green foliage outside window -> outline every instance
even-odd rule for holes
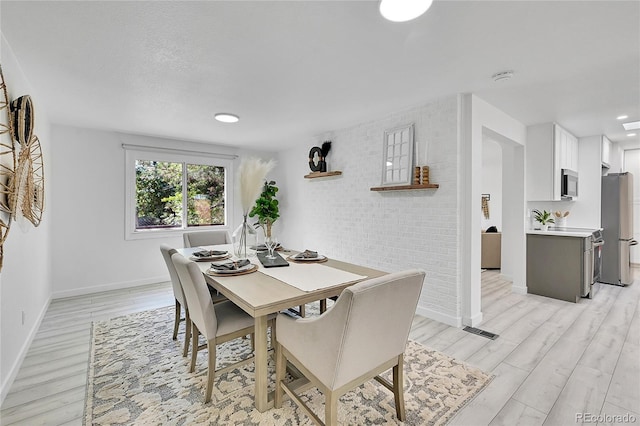
[[[181,227],[183,220],[183,163],[163,162],[143,160],[136,160],[136,198],[137,218],[136,229],[163,228]],[[216,166],[187,164],[185,168],[187,174],[186,181],[187,185],[186,220],[186,226],[224,225],[225,217],[225,168]]]

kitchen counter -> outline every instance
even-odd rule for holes
[[[577,237],[584,238],[591,237],[594,231],[598,229],[578,228],[562,228],[558,227],[552,228],[550,227],[548,231],[543,231],[539,229],[527,230],[527,234],[532,235],[547,235],[551,236],[572,237]]]

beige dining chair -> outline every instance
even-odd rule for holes
[[[191,329],[188,310],[183,290],[177,272],[171,259],[171,257],[176,251],[175,249],[166,244],[160,244],[160,250],[167,266],[169,273],[175,300],[175,317],[173,333],[173,340],[177,340],[177,336],[180,322],[185,320],[185,338],[183,350],[183,356],[187,356]],[[181,318],[183,308],[185,312],[185,317]]]
[[[232,240],[228,232],[223,230],[214,230],[212,231],[201,231],[187,232],[183,233],[184,248],[212,245],[231,244]]]
[[[188,306],[184,294],[183,288],[174,265],[171,259],[172,255],[178,251],[166,244],[161,244],[160,250],[165,261],[169,273],[175,300],[175,315],[173,335],[173,340],[177,340],[177,336],[180,322],[185,321],[185,337],[183,351],[183,356],[187,357],[191,333],[191,324]],[[209,292],[213,303],[218,303],[227,300],[227,298],[219,294],[213,288],[208,287]],[[182,318],[182,309],[184,309],[184,318]]]
[[[208,351],[208,377],[204,403],[208,403],[211,399],[213,382],[216,370],[216,345],[254,333],[254,318],[228,300],[214,305],[211,300],[203,274],[196,263],[187,259],[179,253],[174,253],[171,258],[183,288],[189,311],[192,329],[192,350],[190,368],[190,373],[195,370],[198,349],[206,347]],[[253,360],[252,356],[224,368],[225,372]],[[268,323],[272,331],[272,339],[275,339],[274,315],[268,316]],[[207,341],[206,345],[199,346],[198,337],[201,333]]]
[[[275,408],[282,407],[283,391],[309,416],[318,424],[337,425],[337,404],[340,396],[373,378],[394,393],[397,419],[401,421],[405,420],[403,384],[403,356],[425,275],[422,271],[410,270],[364,281],[345,289],[331,308],[317,318],[293,319],[284,315],[279,315],[276,322],[277,335],[276,350],[276,383]],[[325,395],[325,423],[297,396],[292,388],[284,381],[287,361],[291,363],[315,386]],[[378,375],[391,368],[393,369],[393,384]]]

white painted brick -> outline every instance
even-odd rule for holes
[[[451,96],[420,107],[394,113],[386,117],[348,128],[327,132],[280,155],[280,164],[288,169],[286,182],[280,182],[281,222],[282,241],[290,247],[315,249],[331,257],[391,272],[411,268],[423,269],[428,272],[418,306],[452,317],[460,317],[460,276],[458,219],[460,211],[457,191],[459,171],[458,148],[458,97]],[[428,159],[431,182],[440,184],[440,189],[425,191],[372,192],[369,187],[380,186],[381,176],[383,135],[385,130],[414,122],[416,143],[420,144],[419,152],[428,144]],[[336,178],[306,180],[301,176],[309,172],[306,157],[311,146],[320,145],[325,140],[332,140],[332,150],[328,157],[329,170],[341,170],[343,175]]]

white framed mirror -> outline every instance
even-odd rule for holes
[[[414,135],[414,125],[411,124],[384,131],[382,171],[382,185],[408,185],[412,184],[413,176],[412,170],[413,166]]]

